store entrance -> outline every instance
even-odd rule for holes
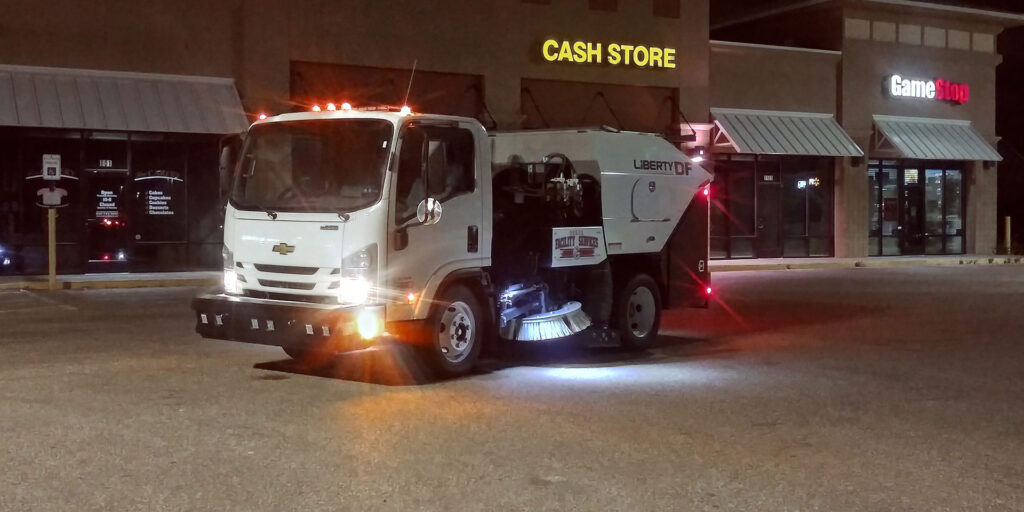
[[[129,241],[125,219],[125,201],[124,192],[128,182],[128,172],[124,170],[88,170],[83,174],[85,195],[85,232],[86,272],[128,272]]]
[[[965,210],[965,198],[963,186],[964,171],[961,162],[928,162],[889,160],[871,162],[869,166],[869,254],[875,256],[951,254],[963,254],[965,246],[962,216]]]
[[[768,182],[761,181],[757,188],[757,258],[779,258],[783,256],[781,237],[781,186],[778,181]]]
[[[915,179],[915,183],[905,184],[903,188],[902,197],[900,230],[901,234],[900,240],[902,255],[920,255],[925,253],[925,239],[924,212],[925,208],[923,187]],[[906,173],[918,171],[909,169],[904,171]]]

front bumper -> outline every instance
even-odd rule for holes
[[[384,336],[384,305],[377,305],[352,307],[259,299],[218,294],[204,294],[193,299],[192,306],[196,316],[196,332],[206,338],[305,349],[328,350],[334,352],[340,352],[364,349],[380,342]],[[376,327],[377,336],[366,340],[360,333],[359,323],[373,322]]]

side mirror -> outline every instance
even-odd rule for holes
[[[241,147],[241,134],[221,138],[219,152],[219,165],[218,172],[220,193],[222,197],[229,193],[232,183],[233,173],[237,163],[238,154]]]
[[[418,222],[422,225],[427,226],[435,224],[439,222],[443,212],[441,203],[433,198],[428,197],[418,204],[416,213]]]

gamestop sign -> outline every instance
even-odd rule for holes
[[[885,89],[890,96],[897,98],[908,98],[950,102],[958,104],[966,104],[970,99],[970,87],[966,84],[956,83],[943,79],[926,80],[905,78],[900,75],[892,75],[885,80]]]

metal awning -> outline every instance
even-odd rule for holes
[[[798,155],[852,157],[859,157],[865,154],[830,114],[712,108],[716,129],[715,144],[731,146],[732,150],[739,153],[781,155]]]
[[[0,126],[181,133],[214,134],[239,133],[249,124],[232,79],[53,68],[0,65]]]
[[[876,128],[873,146],[881,151],[895,150],[902,158],[930,160],[1002,161],[1002,157],[994,147],[990,144],[975,130],[970,121],[940,119],[886,116],[876,115],[874,119]]]

